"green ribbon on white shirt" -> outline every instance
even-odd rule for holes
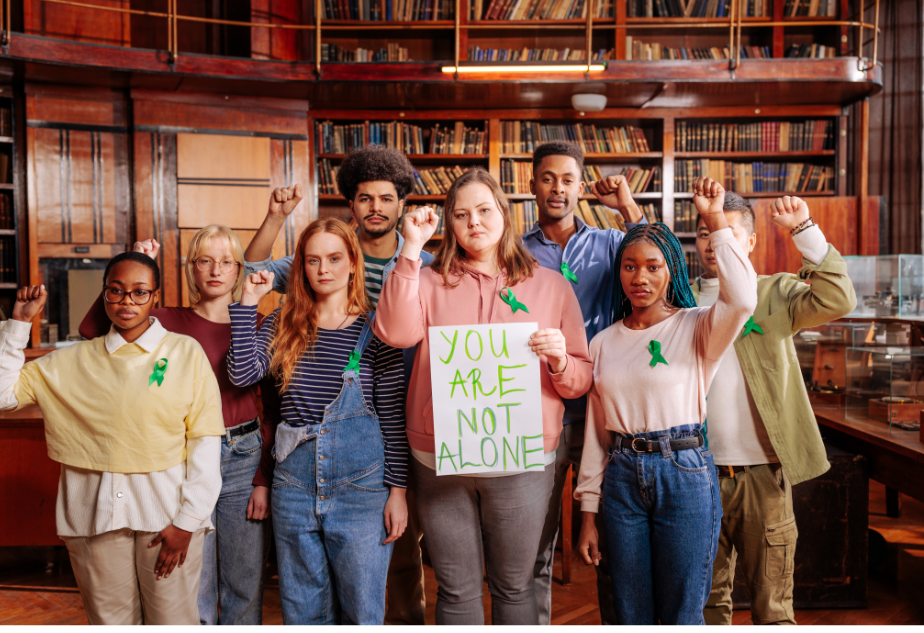
[[[149,386],[156,381],[159,387],[161,386],[164,379],[164,375],[167,369],[168,361],[165,357],[155,362],[154,367],[154,371],[149,378]]]
[[[650,367],[655,367],[658,363],[669,364],[661,353],[661,343],[655,340],[649,342],[648,348],[652,356],[650,363]]]

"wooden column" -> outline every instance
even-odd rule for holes
[[[868,185],[869,157],[869,123],[870,107],[868,99],[864,99],[860,105],[861,115],[859,149],[858,171],[857,175],[859,212],[858,225],[859,246],[858,250],[860,255],[876,254],[878,250],[878,240],[874,242],[871,238],[871,226]]]

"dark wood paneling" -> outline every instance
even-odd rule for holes
[[[300,59],[299,52],[299,31],[287,29],[252,28],[250,35],[251,56],[255,59],[282,61],[296,61]],[[251,0],[250,4],[251,14],[251,21],[260,23],[275,24],[298,24],[303,23],[301,2],[297,0]]]
[[[109,11],[102,11],[79,7],[47,3],[42,0],[23,0],[24,32],[31,34],[98,44],[121,46],[130,46],[130,15]],[[82,0],[84,4],[118,8],[129,8],[130,0]]]

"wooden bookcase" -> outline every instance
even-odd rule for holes
[[[17,175],[16,162],[19,158],[15,130],[15,108],[12,90],[6,85],[0,88],[0,308],[6,317],[10,317],[20,279],[18,197],[16,193],[17,185]]]
[[[846,116],[843,108],[837,106],[754,107],[683,109],[607,109],[597,113],[581,113],[571,110],[393,111],[384,110],[336,111],[316,110],[310,113],[311,145],[315,150],[310,157],[311,189],[316,197],[319,217],[332,216],[349,218],[348,206],[342,195],[318,193],[318,165],[321,158],[336,166],[343,154],[321,154],[320,123],[327,122],[344,125],[397,121],[418,125],[427,130],[438,124],[444,126],[460,120],[467,126],[486,126],[488,154],[443,155],[439,154],[410,154],[409,158],[417,169],[442,165],[483,166],[501,183],[501,161],[511,160],[531,162],[531,153],[506,153],[502,135],[503,123],[507,121],[535,121],[541,124],[595,125],[599,128],[630,125],[644,131],[649,152],[613,153],[585,152],[585,163],[605,169],[629,167],[659,167],[661,171],[661,191],[633,194],[639,204],[653,204],[660,219],[675,229],[675,205],[693,197],[689,191],[678,191],[676,181],[678,160],[702,159],[740,162],[801,163],[827,168],[834,181],[820,191],[786,191],[740,192],[746,199],[769,201],[782,195],[796,195],[809,199],[830,199],[846,196]],[[679,122],[737,125],[777,122],[798,123],[808,120],[829,122],[833,137],[833,149],[774,152],[746,151],[677,151],[675,132]],[[440,204],[445,196],[411,195],[409,205]],[[506,196],[512,202],[530,200],[534,197],[527,193],[511,193]],[[694,234],[691,227],[677,234],[685,241],[692,241]],[[596,201],[593,195],[585,195],[585,200]]]

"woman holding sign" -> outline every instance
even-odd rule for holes
[[[402,353],[372,336],[370,308],[365,287],[363,258],[357,237],[343,221],[332,218],[314,221],[302,233],[294,254],[286,302],[270,315],[257,333],[257,302],[272,289],[273,273],[261,270],[246,277],[240,304],[231,304],[232,342],[228,357],[229,374],[235,386],[253,385],[269,373],[278,380],[282,401],[273,451],[276,461],[271,498],[284,624],[383,624],[385,609],[385,583],[393,544],[408,524],[405,497],[407,450],[404,421],[404,379]]]
[[[618,250],[617,322],[593,338],[590,348],[594,363],[594,385],[590,392],[581,471],[575,497],[581,501],[584,518],[578,547],[587,564],[599,564],[594,516],[602,502],[603,523],[608,543],[619,544],[609,561],[618,624],[704,624],[703,612],[710,590],[722,512],[716,470],[702,433],[706,410],[706,396],[721,359],[737,337],[757,304],[756,275],[728,225],[723,212],[724,188],[711,180],[707,188],[700,178],[694,184],[694,203],[711,236],[720,282],[719,300],[710,308],[697,308],[689,287],[684,255],[680,243],[663,223],[636,227],[629,232]]]
[[[484,560],[492,599],[493,624],[538,625],[537,603],[533,587],[533,568],[552,488],[555,451],[562,429],[563,399],[582,396],[591,385],[591,369],[580,307],[564,276],[539,267],[517,239],[512,225],[508,203],[499,185],[485,170],[476,167],[455,180],[445,198],[447,232],[430,268],[420,270],[420,251],[436,230],[440,218],[428,206],[406,214],[403,232],[405,241],[399,260],[380,297],[374,331],[384,342],[405,349],[419,343],[409,387],[407,431],[421,522],[439,585],[436,618],[438,624],[483,624],[482,582]],[[538,356],[539,393],[532,397],[541,400],[541,433],[499,445],[502,455],[463,454],[462,444],[443,443],[437,454],[434,431],[434,409],[443,410],[453,404],[433,397],[444,385],[431,383],[431,348],[446,341],[445,333],[432,335],[429,327],[498,324],[498,328],[519,323],[539,323],[527,346]],[[507,402],[504,395],[518,389],[513,368],[493,368],[494,372],[458,373],[454,387],[475,394],[496,411],[488,417],[497,426],[486,427],[483,409],[471,433],[494,434],[516,422],[518,402]],[[485,357],[504,354],[502,341],[483,339]],[[459,410],[459,432],[472,422]],[[452,354],[464,353],[454,345]],[[465,354],[481,357],[470,349]]]

